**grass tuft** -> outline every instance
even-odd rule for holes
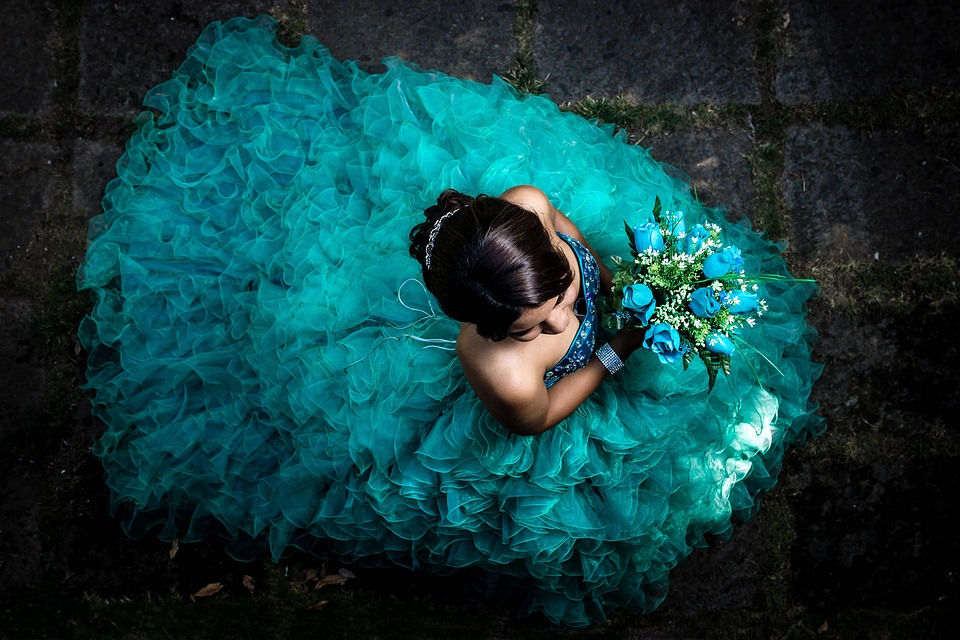
[[[517,41],[517,51],[515,61],[503,75],[504,79],[520,92],[539,95],[545,92],[545,81],[539,78],[533,51],[533,34],[537,9],[536,0],[517,0],[515,6],[516,18],[514,26],[514,31]]]
[[[943,123],[960,121],[960,92],[932,88],[924,91],[912,92],[895,92],[871,100],[827,102],[796,106],[791,113],[792,119],[796,124],[820,123],[829,126],[847,126],[866,131],[904,127],[920,127],[927,135]]]
[[[748,159],[757,195],[757,206],[756,223],[758,228],[765,231],[775,240],[781,240],[786,236],[789,226],[789,220],[786,203],[781,186],[784,153],[782,144],[762,143],[756,145]]]
[[[957,278],[957,257],[948,255],[931,257],[918,257],[906,264],[894,265],[877,261],[866,260],[809,265],[806,269],[822,288],[823,296],[820,304],[832,312],[853,315],[868,313],[879,313],[904,316],[921,310],[930,314],[954,313],[960,304],[960,285]]]
[[[276,7],[271,10],[271,14],[276,18],[280,26],[278,37],[286,46],[295,47],[305,35],[310,32],[309,19],[309,9],[307,0],[294,0],[282,7]]]
[[[596,98],[589,96],[561,106],[566,110],[589,119],[595,119],[638,133],[639,137],[670,133],[683,130],[698,130],[712,128],[733,128],[740,127],[744,117],[750,113],[749,107],[740,104],[718,105],[708,102],[689,107],[669,103],[656,105],[641,104],[623,95],[619,95],[613,98]]]

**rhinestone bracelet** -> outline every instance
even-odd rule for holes
[[[608,342],[596,349],[595,354],[603,366],[608,370],[610,374],[615,374],[624,367],[624,363]]]

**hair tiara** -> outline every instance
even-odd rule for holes
[[[424,261],[426,269],[429,270],[431,265],[432,254],[438,232],[443,222],[448,218],[460,210],[460,206],[442,215],[434,224],[430,232],[424,253]]]

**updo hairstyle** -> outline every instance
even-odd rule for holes
[[[446,315],[459,321],[473,323],[481,336],[497,341],[506,338],[510,327],[526,309],[539,306],[563,293],[574,279],[568,261],[536,214],[508,201],[483,195],[474,198],[453,190],[446,190],[438,197],[437,204],[426,209],[425,220],[410,231],[410,253],[422,265],[424,283],[435,297]],[[435,239],[429,251],[429,268],[427,256],[432,231]]]

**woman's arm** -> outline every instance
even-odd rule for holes
[[[531,435],[550,429],[573,413],[600,385],[610,374],[594,353],[586,366],[576,372],[563,377],[546,391],[549,398],[549,409],[545,419]],[[643,332],[634,330],[621,330],[608,342],[621,360],[626,361],[630,355],[642,345]]]
[[[594,354],[587,365],[575,372],[562,378],[549,388],[544,385],[542,377],[532,370],[505,362],[501,366],[488,362],[482,372],[474,369],[466,359],[461,359],[469,382],[486,408],[495,419],[507,429],[519,435],[536,435],[550,429],[573,413],[600,385],[610,373]],[[642,344],[643,332],[625,329],[617,333],[610,341],[610,345],[624,362]]]

